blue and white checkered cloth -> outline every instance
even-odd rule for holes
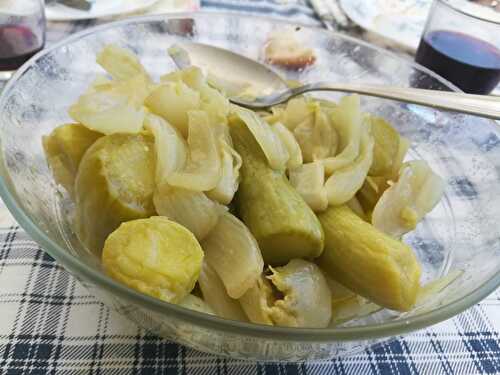
[[[294,364],[270,364],[228,359],[199,352],[163,339],[143,330],[100,303],[68,273],[64,270],[19,228],[0,204],[0,374],[166,374],[260,374],[264,375],[319,374],[500,374],[500,289],[479,304],[450,320],[367,350],[361,354],[344,358]],[[301,1],[251,0],[207,0],[202,3],[205,9],[259,13],[315,25],[319,24],[311,9]],[[48,39],[52,42],[94,24],[94,20],[74,23],[49,24]],[[467,190],[467,186],[457,181],[461,189]]]

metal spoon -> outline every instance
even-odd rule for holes
[[[492,96],[467,94],[456,92],[439,91],[423,89],[354,83],[329,83],[325,82],[311,83],[292,89],[288,88],[285,81],[277,74],[262,64],[243,56],[224,49],[198,43],[184,42],[171,48],[169,54],[180,69],[190,66],[196,66],[206,69],[215,77],[231,83],[236,88],[251,85],[254,91],[263,95],[249,101],[235,96],[237,90],[228,93],[230,102],[251,109],[257,110],[266,108],[286,102],[295,96],[312,91],[339,91],[366,95],[390,99],[490,118],[500,120],[500,99]]]

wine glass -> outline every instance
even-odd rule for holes
[[[0,81],[9,79],[12,73],[31,57],[43,48],[45,41],[45,25],[44,0],[0,0]]]
[[[495,7],[485,7],[483,3],[461,2],[453,0],[434,0],[425,29],[416,54],[416,61],[437,73],[450,81],[467,93],[478,94],[488,94],[500,83],[500,14]]]

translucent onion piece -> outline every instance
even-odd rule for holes
[[[149,77],[146,71],[136,55],[130,50],[111,44],[104,47],[97,56],[96,61],[105,70],[116,80],[126,80],[137,75],[142,75],[145,77]]]
[[[303,157],[305,162],[310,162],[315,160],[324,159],[334,154],[337,148],[338,138],[337,132],[333,127],[328,115],[332,109],[325,109],[320,106],[318,102],[310,102],[307,107],[314,112],[314,116],[306,116],[304,120],[295,127],[293,131],[296,139],[302,151]]]
[[[153,198],[153,202],[158,215],[165,216],[189,229],[195,236],[200,241],[205,238],[210,231],[214,228],[222,211],[221,206],[206,197],[205,193],[178,188],[171,188],[167,186],[155,191]]]
[[[205,301],[198,297],[192,294],[188,294],[185,298],[178,303],[181,306],[185,308],[203,313],[206,313],[211,315],[215,315],[215,314],[213,310]]]
[[[335,280],[330,277],[325,275],[326,280],[331,292],[332,301],[336,301],[345,299],[346,298],[350,298],[356,295],[356,294],[349,289],[345,287],[341,284]]]
[[[294,127],[293,133],[296,140],[300,147],[304,162],[308,163],[313,161],[314,134],[315,127],[314,117],[309,117]]]
[[[272,126],[272,129],[275,133],[280,139],[284,145],[287,151],[289,156],[288,161],[286,165],[288,169],[293,169],[299,167],[303,162],[302,153],[300,147],[295,138],[293,134],[281,123],[279,122]]]
[[[219,316],[228,319],[243,321],[249,321],[242,309],[238,300],[232,299],[227,293],[223,283],[213,268],[204,261],[202,267],[202,269],[198,281],[200,287],[205,301],[215,312]]]
[[[146,106],[154,113],[162,117],[179,130],[185,138],[188,134],[188,111],[200,109],[201,103],[200,93],[187,86],[184,82],[179,81],[177,82],[168,82],[160,85],[149,95],[145,101]]]
[[[278,170],[284,170],[288,159],[288,152],[278,136],[273,131],[270,125],[268,124],[254,112],[234,105],[231,105],[232,112],[238,116],[248,128],[255,138],[265,155],[271,168]]]
[[[216,187],[206,193],[209,198],[219,202],[220,203],[226,205],[231,202],[239,186],[239,171],[242,164],[242,160],[239,154],[221,137],[219,140],[219,148],[221,160],[221,177]]]
[[[261,115],[265,121],[269,124],[273,125],[277,123],[278,122],[282,122],[282,118],[284,111],[285,110],[283,106],[276,106],[271,108],[271,114],[268,113],[270,112],[262,112]]]
[[[374,208],[372,216],[372,224],[378,229],[396,238],[398,238],[409,231],[414,229],[423,216],[432,210],[442,197],[444,190],[444,181],[436,174],[432,170],[425,161],[412,161],[404,164],[401,169],[398,181],[395,183],[384,192]]]
[[[225,121],[230,109],[229,102],[225,96],[219,91],[209,86],[206,78],[201,70],[197,67],[190,67],[188,68],[170,73],[161,77],[161,82],[172,82],[183,83],[200,94],[200,109],[201,109],[207,112],[213,124],[218,124]]]
[[[326,277],[332,296],[332,318],[329,326],[332,327],[353,319],[358,319],[380,310],[383,308],[354,293],[336,281],[328,277]]]
[[[459,277],[465,272],[462,270],[454,270],[446,275],[440,278],[435,279],[422,286],[419,291],[417,296],[417,300],[416,304],[417,308],[432,301],[437,295],[455,281]]]
[[[89,87],[86,92],[86,94],[95,93],[109,88],[113,85],[113,81],[106,76],[104,75],[97,75]]]
[[[145,129],[149,130],[153,135],[155,139],[156,159],[156,186],[160,189],[166,185],[171,174],[175,171],[181,170],[185,165],[187,158],[187,146],[183,138],[174,127],[169,124],[162,118],[150,113],[146,115],[144,123]]]
[[[338,136],[336,130],[332,126],[327,114],[319,105],[315,112],[315,122],[312,140],[313,144],[312,151],[312,160],[320,160],[332,155],[336,152],[338,141]]]
[[[360,153],[356,160],[353,163],[335,171],[328,179],[325,183],[329,204],[334,205],[340,205],[352,199],[356,193],[362,186],[372,162],[373,156],[373,150],[374,142],[372,137],[366,132],[364,132],[361,137]]]
[[[280,121],[292,131],[296,128],[295,127],[307,120],[314,121],[314,113],[316,106],[303,97],[296,98],[289,100],[284,111],[282,111]],[[275,115],[279,114],[277,112]]]
[[[336,156],[323,159],[326,173],[329,175],[335,171],[346,166],[354,161],[358,156],[360,147],[361,133],[363,117],[360,110],[360,101],[358,95],[343,96],[337,107],[331,110],[331,117],[334,128],[337,130],[338,136],[339,152]]]
[[[324,165],[319,161],[304,164],[297,168],[289,171],[289,178],[291,184],[297,191],[311,208],[314,212],[322,211],[326,209],[328,205],[328,202],[326,190],[324,186]]]
[[[285,266],[271,269],[272,274],[266,278],[262,275],[255,283],[240,299],[241,305],[251,322],[263,324],[296,327],[326,327],[330,323],[332,308],[330,289],[324,276],[318,267],[313,263],[300,259],[294,259]]]
[[[271,312],[271,307],[275,300],[275,297],[273,292],[273,288],[270,281],[266,279],[262,274],[253,285],[239,300],[241,306],[251,322],[268,325],[274,325],[274,323],[270,316]]]
[[[314,327],[319,328],[326,327],[330,323],[332,306],[331,301],[331,293],[325,278],[318,266],[313,263],[300,259],[293,259],[286,266],[274,268],[270,268],[273,274],[268,277],[274,285],[284,296],[276,300],[271,308],[270,316],[276,325],[295,327]]]
[[[198,90],[206,84],[206,80],[201,70],[197,67],[190,67],[188,68],[172,72],[162,76],[160,79],[161,82],[183,82],[192,89]]]
[[[222,123],[226,123],[227,119],[230,109],[230,105],[228,99],[224,96],[217,90],[208,86],[207,83],[199,89],[201,97],[201,109],[207,112],[210,118],[212,124],[216,125]]]
[[[261,253],[256,240],[245,225],[231,213],[225,212],[220,217],[216,226],[203,241],[202,246],[204,250],[206,263],[213,267],[221,279],[229,296],[236,299],[241,297],[256,281],[260,277],[264,265]]]
[[[392,170],[390,174],[387,178],[390,180],[394,181],[398,180],[399,172],[403,164],[407,152],[411,145],[411,142],[406,138],[402,136],[400,136],[400,140],[399,145],[398,152],[394,161]]]
[[[82,95],[75,104],[70,107],[69,114],[75,121],[79,122],[88,128],[105,134],[122,133],[137,133],[142,129],[145,112],[143,105],[144,100],[151,90],[151,85],[143,76],[137,76],[126,81],[114,82],[107,85],[101,85],[97,91],[95,86],[91,87],[90,91]]]
[[[229,124],[228,126],[227,117],[225,122],[221,122],[218,124],[212,124],[213,132],[214,130],[215,137],[219,142],[224,141],[228,146],[233,147],[232,139],[230,135]]]
[[[334,327],[351,320],[365,317],[382,309],[382,307],[358,295],[353,295],[352,297],[332,302],[332,318],[329,326]]]
[[[180,171],[175,171],[169,176],[168,181],[170,185],[196,191],[208,191],[216,187],[221,177],[221,162],[217,146],[214,130],[211,126],[208,116],[204,111],[188,111],[189,134],[187,139],[188,147],[188,159],[184,169]]]

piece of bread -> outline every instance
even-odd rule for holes
[[[294,31],[283,31],[272,34],[265,46],[264,52],[266,62],[293,70],[301,70],[311,65],[317,60],[313,50],[305,46],[298,40],[294,34]]]

